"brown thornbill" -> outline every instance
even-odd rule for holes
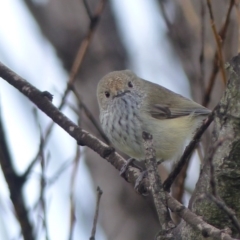
[[[100,119],[103,130],[109,139],[116,148],[133,158],[139,160],[144,160],[145,156],[145,150],[143,145],[142,134],[143,130],[153,136],[153,142],[156,153],[157,160],[162,160],[175,159],[181,155],[186,144],[192,137],[196,130],[211,111],[197,103],[171,91],[161,86],[140,78],[129,70],[118,71],[110,72],[99,81],[97,89],[97,95],[100,111]]]

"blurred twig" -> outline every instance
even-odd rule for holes
[[[100,18],[103,12],[107,0],[100,0],[100,2],[94,14],[92,14],[88,5],[86,1],[84,1],[84,4],[88,15],[90,19],[90,23],[88,31],[85,37],[80,44],[77,54],[75,58],[72,66],[67,84],[67,86],[65,90],[58,108],[61,110],[65,104],[66,103],[66,99],[68,95],[71,90],[73,85],[76,80],[76,76],[80,68],[85,56],[91,42],[97,26],[100,20]],[[24,178],[26,178],[37,161],[40,153],[40,151],[38,151],[36,155],[27,169],[23,175]],[[47,127],[44,138],[43,146],[47,143],[50,134],[54,125],[54,121]],[[39,149],[42,147],[41,145]]]
[[[163,184],[165,192],[166,191],[170,191],[170,188],[172,184],[178,175],[185,164],[185,163],[189,161],[191,155],[198,143],[201,137],[205,130],[206,130],[213,120],[214,113],[214,109],[213,112],[209,115],[207,119],[204,123],[198,130],[194,136],[192,140],[186,148],[183,154],[173,170],[169,175],[167,179],[165,180]]]
[[[73,232],[76,219],[75,216],[75,203],[74,199],[75,181],[77,174],[78,167],[80,159],[80,147],[78,146],[76,146],[76,154],[74,160],[73,170],[72,172],[70,186],[71,184],[70,197],[70,225],[69,238],[67,239],[72,240],[73,238]]]
[[[72,67],[70,73],[70,77],[68,81],[68,84],[73,84],[76,79],[76,76],[79,70],[87,51],[90,44],[96,28],[98,24],[102,13],[104,8],[107,1],[108,0],[100,0],[99,6],[97,8],[94,14],[89,14],[90,12],[89,7],[86,7],[87,11],[88,14],[90,19],[90,23],[88,32],[86,36],[81,43],[75,59]],[[68,87],[67,89],[64,96],[66,95],[67,95],[70,89]],[[88,5],[86,1],[85,2],[84,0],[85,6],[89,6]],[[65,97],[63,97],[62,103],[63,102],[64,102]]]
[[[0,163],[2,171],[8,187],[10,198],[14,208],[17,220],[18,220],[24,240],[34,240],[35,238],[33,232],[33,227],[28,217],[28,212],[23,195],[22,191],[24,182],[22,178],[18,176],[15,170],[13,165],[13,161],[10,154],[3,125],[1,115],[1,111],[0,114]]]
[[[73,164],[72,160],[68,161],[67,161],[63,163],[52,177],[48,179],[48,183],[46,184],[51,185],[54,183],[55,183],[55,182],[64,171]]]
[[[83,109],[86,115],[91,122],[99,133],[103,139],[107,144],[111,144],[110,143],[107,137],[103,131],[102,130],[98,123],[92,114],[84,103],[81,99],[80,95],[79,94],[74,86],[71,86],[71,89],[75,96],[76,97],[79,109]]]
[[[164,3],[165,2],[161,0],[159,1],[158,1],[160,5],[160,9],[163,17],[168,29],[169,29],[170,33],[173,31],[171,31],[172,29],[172,24],[168,18],[165,8]]]
[[[199,32],[200,24],[200,20],[198,15],[196,11],[195,12],[194,2],[191,0],[186,0],[182,1],[178,1],[178,3],[181,8],[183,12],[183,14],[187,21],[189,25],[197,34]]]
[[[206,0],[201,0],[201,26],[200,30],[201,40],[201,46],[199,59],[200,67],[200,74],[198,80],[198,85],[201,91],[201,96],[205,95],[204,94],[204,84],[205,70],[204,66],[205,60],[204,54],[205,38],[205,5],[203,1],[205,1]],[[187,174],[188,167],[190,161],[187,161],[178,175],[175,180],[172,187],[172,194],[178,201],[182,203],[182,200],[184,192],[184,185]],[[192,26],[192,28],[199,28],[198,24],[197,15],[192,5],[192,2],[188,1],[186,6],[186,4],[182,2],[181,1],[181,5],[184,11],[185,12],[189,12],[189,8],[190,10],[188,21]],[[176,215],[178,214],[173,214],[175,222],[180,222],[180,218]],[[194,16],[195,21],[195,24],[191,24],[191,16]]]
[[[96,207],[93,223],[93,227],[92,228],[90,240],[95,240],[95,236],[97,224],[97,222],[99,211],[99,206],[101,197],[103,192],[102,191],[98,185],[97,190],[97,194],[98,192],[97,196]]]
[[[220,68],[222,75],[224,85],[226,85],[226,76],[225,72],[224,63],[222,56],[222,46],[224,45],[226,34],[228,28],[230,17],[231,12],[234,2],[234,0],[230,0],[230,2],[225,21],[219,32],[217,33],[216,27],[214,21],[211,4],[211,0],[207,0],[207,3],[210,15],[211,22],[214,35],[216,43],[217,43],[217,48],[214,55],[213,62],[213,66],[206,91],[204,96],[203,103],[204,106],[207,106],[210,100],[210,98],[213,87],[219,68],[219,61],[220,63]]]
[[[222,51],[222,40],[220,36],[217,31],[214,18],[212,9],[211,0],[207,0],[207,4],[210,16],[211,24],[213,32],[217,47],[218,57],[219,62],[220,66],[220,70],[221,72],[224,85],[226,85],[226,75],[224,67],[224,63]],[[233,2],[232,0],[231,2]]]
[[[240,13],[239,4],[238,0],[235,0],[235,7],[237,15],[238,29],[238,53],[240,53]]]
[[[146,132],[143,132],[142,134],[144,149],[145,147],[145,164],[148,174],[148,178],[150,186],[150,189],[154,202],[157,212],[160,225],[160,231],[159,236],[164,235],[164,239],[171,239],[167,237],[171,230],[175,227],[171,219],[169,211],[166,204],[166,194],[163,188],[160,177],[157,170],[157,166],[158,164],[156,160],[156,151],[153,147],[153,139],[152,135]]]
[[[89,14],[90,22],[89,28],[87,33],[85,37],[81,43],[78,51],[74,61],[70,72],[70,76],[68,81],[66,90],[65,90],[60,104],[58,108],[61,110],[65,103],[67,97],[70,91],[72,86],[76,80],[76,76],[80,68],[82,63],[90,44],[92,39],[95,32],[95,30],[98,24],[105,5],[107,1],[108,0],[100,0],[100,3],[95,12],[93,16],[90,13],[89,7],[87,7],[87,13]],[[53,122],[52,125],[51,123],[46,131],[46,133],[45,137],[48,137],[54,124]],[[85,6],[88,6],[86,2],[84,0]]]
[[[42,170],[40,184],[40,194],[39,203],[40,203],[43,215],[42,222],[43,220],[43,226],[45,230],[45,239],[47,240],[51,239],[49,237],[47,221],[47,213],[45,197],[46,183],[46,174],[45,176],[46,169],[46,165],[48,161],[45,158],[43,150],[43,148],[40,155],[41,159],[41,166]]]
[[[45,172],[46,174],[46,169],[49,157],[47,159],[45,158],[44,149],[44,139],[42,130],[40,122],[38,117],[37,110],[38,109],[34,108],[34,114],[35,120],[38,125],[38,127],[40,135],[40,141],[39,156],[41,160],[40,162],[41,164],[41,171],[42,169],[40,180],[40,189],[39,202],[43,217],[42,215],[42,219],[43,227],[45,230],[45,239],[47,240],[51,239],[49,237],[47,221],[47,214],[45,197],[46,183],[46,177]],[[30,166],[33,166],[33,164],[30,164]]]
[[[184,185],[187,171],[189,164],[190,161],[187,161],[187,162],[182,168],[179,174],[176,178],[174,182],[171,191],[172,189],[172,194],[174,198],[175,198],[180,202],[182,203],[182,199],[184,191]]]
[[[201,95],[203,98],[204,92],[204,88],[205,70],[205,65],[204,67],[205,59],[204,53],[205,41],[205,6],[204,1],[206,0],[201,0],[201,34],[200,32],[201,38],[201,47],[199,59],[200,67],[200,71],[199,84],[201,91]]]
[[[39,156],[43,153],[41,153],[44,146],[44,137],[42,135],[40,124],[37,117],[37,109],[35,108],[33,108],[33,114],[37,123],[38,123],[38,127],[40,131],[40,141],[38,151],[39,154],[36,156],[34,158],[29,165],[25,171],[22,175],[21,177],[22,177],[25,182],[30,173],[32,169],[35,165],[39,158]]]

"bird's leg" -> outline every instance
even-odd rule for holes
[[[136,180],[134,188],[136,191],[141,192],[139,191],[141,184],[141,183],[146,176],[147,178],[148,172],[148,170],[143,170],[140,174]],[[158,160],[157,159],[157,164],[158,166],[163,162],[165,161],[162,159]],[[143,192],[142,191],[142,195],[146,196],[148,194]]]
[[[129,158],[127,161],[122,167],[119,173],[120,176],[123,176],[125,173],[127,169],[135,160],[134,158]]]
[[[136,164],[135,163],[135,159],[133,158],[129,158],[127,161],[122,167],[119,174],[120,176],[124,176],[124,175],[126,172],[127,168],[131,165],[137,168],[141,171],[142,171],[142,168]]]
[[[146,176],[147,178],[148,172],[147,170],[143,170],[139,175],[137,179],[136,180],[135,184],[134,189],[138,191],[140,184],[141,186],[142,181]]]

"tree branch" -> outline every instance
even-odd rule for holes
[[[167,207],[166,198],[166,194],[162,186],[160,177],[157,168],[158,165],[156,159],[156,151],[153,147],[153,139],[151,134],[144,132],[142,134],[145,150],[145,163],[147,170],[149,183],[150,185],[150,190],[152,194],[155,206],[157,211],[158,217],[160,224],[160,231],[159,236],[164,236],[164,239],[172,239],[171,229],[175,227],[175,226],[172,221],[170,215],[169,211]]]
[[[210,115],[209,115],[207,120],[204,123],[198,130],[194,136],[192,140],[186,148],[183,154],[173,170],[169,175],[168,178],[164,181],[163,186],[164,186],[164,190],[169,192],[172,184],[183,167],[189,160],[202,135],[211,123],[213,121],[214,111],[214,109]]]

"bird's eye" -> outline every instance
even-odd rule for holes
[[[131,89],[133,86],[132,82],[130,81],[129,80],[128,85]]]
[[[110,93],[107,91],[105,91],[105,95],[108,99],[110,97]]]

